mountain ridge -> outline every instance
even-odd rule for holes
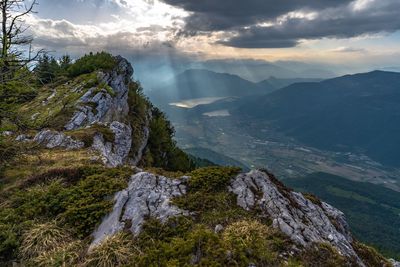
[[[399,84],[400,78],[400,73],[380,71],[375,71],[367,73],[348,75],[315,83],[302,83],[294,84],[265,96],[255,98],[249,97],[237,103],[237,108],[231,109],[231,114],[269,121],[282,132],[312,146],[333,151],[361,151],[374,159],[392,166],[399,166],[400,158],[396,153],[397,147],[392,145],[398,143],[397,137],[400,130],[397,126],[398,118],[400,111],[396,103],[400,98]]]
[[[1,134],[0,147],[7,157],[2,159],[0,198],[2,209],[0,213],[0,262],[10,266],[16,263],[44,266],[121,266],[133,264],[144,267],[157,261],[161,265],[239,265],[316,266],[329,261],[331,265],[392,266],[390,262],[374,250],[352,239],[342,212],[316,199],[288,189],[267,170],[254,170],[244,174],[236,167],[220,167],[196,168],[185,153],[179,149],[173,139],[173,129],[165,115],[143,96],[139,84],[132,80],[133,69],[125,59],[105,54],[90,54],[72,65],[77,75],[40,89],[36,97],[17,106],[26,127],[20,129],[10,120]],[[104,60],[115,63],[110,67],[90,66],[90,71],[85,70],[86,63]]]

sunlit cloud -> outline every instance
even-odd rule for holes
[[[397,18],[400,2],[396,0],[301,0],[278,3],[274,0],[257,1],[253,0],[246,1],[232,0],[228,6],[224,1],[206,0],[202,1],[180,0],[39,0],[38,14],[30,16],[27,21],[35,38],[35,46],[60,54],[67,52],[77,56],[92,51],[105,50],[138,59],[148,57],[171,62],[175,65],[179,65],[178,61],[221,59],[253,59],[271,61],[283,60],[333,63],[337,61],[337,53],[346,53],[351,60],[350,64],[369,61],[371,66],[377,62],[383,64],[400,52],[398,45],[400,22]]]

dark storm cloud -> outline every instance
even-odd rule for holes
[[[325,0],[312,1],[300,0],[296,1],[286,0],[277,1],[273,0],[233,0],[228,4],[224,1],[207,0],[203,1],[179,0],[163,0],[166,2],[194,13],[186,19],[185,34],[192,35],[202,32],[212,32],[220,30],[231,31],[236,35],[217,42],[228,46],[244,48],[280,48],[293,47],[299,44],[302,39],[337,38],[346,38],[358,36],[365,34],[383,32],[393,32],[400,29],[400,21],[399,16],[400,0],[386,0],[357,2],[345,0],[335,1]],[[304,17],[288,17],[278,22],[278,18],[293,11],[314,12],[314,17],[310,18]],[[268,21],[273,22],[271,26],[262,26],[258,23]]]
[[[199,30],[224,30],[241,26],[250,25],[262,21],[272,19],[292,11],[300,9],[314,9],[318,10],[350,3],[352,0],[263,0],[246,0],[248,1],[238,0],[223,1],[217,0],[204,0],[200,1],[188,0],[162,0],[171,5],[177,6],[194,13],[187,19],[187,29],[192,31]]]

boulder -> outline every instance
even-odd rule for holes
[[[101,243],[107,236],[111,236],[127,228],[135,235],[139,234],[145,219],[150,217],[158,219],[162,222],[166,222],[169,218],[184,215],[190,215],[187,211],[182,210],[171,204],[171,199],[182,195],[186,193],[186,189],[181,180],[172,179],[145,172],[141,172],[132,176],[127,189],[119,192],[114,196],[115,204],[111,213],[104,218],[98,228],[93,234],[94,239],[90,247],[90,249]]]

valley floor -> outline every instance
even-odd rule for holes
[[[177,132],[177,139],[180,146],[184,148],[199,147],[207,148],[237,160],[252,168],[266,168],[277,174],[280,179],[301,177],[316,172],[324,172],[344,177],[356,181],[368,182],[382,185],[393,190],[400,191],[400,169],[388,168],[362,154],[347,153],[324,151],[301,144],[292,139],[279,134],[268,126],[259,122],[253,122],[249,127],[247,121],[245,126],[240,122],[235,121],[228,117],[205,117],[200,119],[174,124]]]

